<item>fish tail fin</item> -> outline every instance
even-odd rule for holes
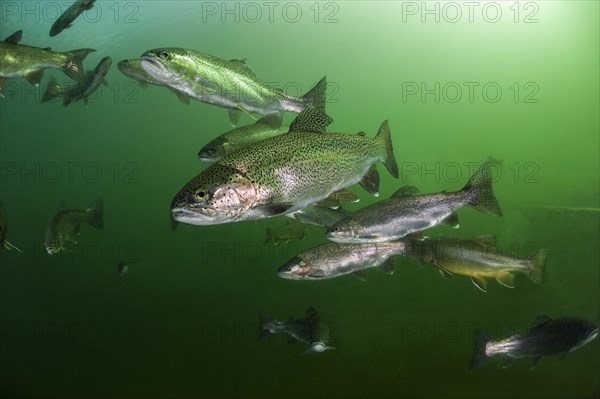
[[[535,253],[530,261],[529,269],[528,274],[531,280],[538,284],[542,283],[545,264],[548,252],[549,251],[545,249],[541,249]]]
[[[71,51],[64,53],[67,57],[66,63],[62,66],[62,71],[68,76],[74,80],[82,83],[84,77],[84,73],[83,60],[92,52],[97,51],[93,49],[85,48]]]
[[[379,141],[383,144],[385,151],[385,157],[384,164],[390,173],[393,177],[398,178],[398,167],[395,158],[393,150],[392,139],[388,121],[386,119],[381,125],[375,139]]]
[[[7,241],[4,241],[4,247],[8,250],[14,249],[19,252],[22,253],[22,252],[19,248]]]
[[[41,103],[42,102],[47,102],[53,99],[62,95],[62,88],[53,76],[50,76],[46,89],[42,97]]]
[[[271,317],[267,314],[259,311],[258,314],[258,340],[262,341],[270,337],[272,334],[269,330],[265,328],[267,324],[271,323],[272,321]]]
[[[473,354],[469,365],[469,369],[473,369],[478,367],[485,362],[488,356],[486,354],[486,345],[489,340],[489,338],[483,329],[476,329],[475,332],[475,342]]]
[[[470,194],[469,204],[478,210],[484,213],[497,216],[502,216],[502,212],[499,204],[494,194],[492,184],[492,178],[489,169],[491,165],[498,162],[490,161],[486,161],[472,176],[462,190]]]
[[[323,77],[314,87],[301,97],[303,101],[306,105],[305,108],[312,107],[317,109],[325,113],[326,103],[326,94],[327,82],[326,77]]]
[[[90,218],[88,222],[90,225],[99,230],[104,230],[104,208],[103,197],[100,197],[92,204],[88,210],[91,214]]]

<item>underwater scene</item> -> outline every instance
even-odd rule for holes
[[[596,1],[142,1],[114,0],[0,1],[0,398],[600,398],[600,252],[600,4]]]

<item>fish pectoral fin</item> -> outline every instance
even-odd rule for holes
[[[258,206],[253,209],[252,213],[260,217],[270,217],[278,215],[283,214],[294,206],[291,204],[268,204],[264,205]]]
[[[178,99],[180,102],[184,104],[189,105],[191,99],[184,94],[174,89],[169,89]]]
[[[375,165],[372,165],[367,172],[362,178],[359,183],[366,191],[373,195],[377,197],[379,196],[379,189],[380,177]]]
[[[536,356],[532,359],[532,363],[530,368],[533,369],[538,363],[541,360],[542,356]],[[563,354],[563,358],[566,354],[566,352],[564,356]]]
[[[514,275],[510,273],[506,273],[496,277],[497,282],[509,288],[513,288],[515,287],[514,282]]]
[[[25,74],[25,79],[31,84],[35,86],[39,86],[39,84],[41,81],[43,77],[43,71],[42,69],[30,73],[26,75]]]
[[[361,281],[366,281],[366,273],[364,270],[360,270],[352,273],[355,277],[356,277]]]
[[[395,192],[392,194],[391,198],[397,198],[408,197],[416,195],[420,191],[416,187],[408,185],[405,185],[400,188]]]
[[[471,278],[474,285],[482,291],[485,292],[487,292],[487,281],[483,278],[478,276],[474,276]]]
[[[18,44],[21,41],[23,32],[24,31],[20,30],[7,37],[4,41],[5,42],[14,44]]]
[[[146,89],[149,85],[149,83],[144,81],[138,81],[139,86],[143,89]]]
[[[14,249],[19,252],[22,253],[22,251],[20,249],[9,242],[8,241],[4,241],[4,247],[8,250]]]
[[[88,106],[88,97],[84,97],[83,99],[85,106],[86,109]]]
[[[569,352],[569,350],[568,350],[564,352],[559,359],[559,361],[564,359],[567,355]]]
[[[442,277],[442,278],[450,280],[451,278],[452,280],[452,274],[446,270],[438,266],[438,268],[439,272]]]

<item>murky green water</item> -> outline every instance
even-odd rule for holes
[[[23,28],[23,43],[62,51],[85,46],[97,49],[84,64],[90,69],[107,54],[115,62],[160,46],[188,47],[227,58],[244,58],[259,77],[295,95],[303,93],[325,74],[330,82],[327,109],[335,121],[329,131],[375,133],[382,120],[389,119],[401,175],[396,181],[381,167],[383,199],[405,184],[417,185],[424,192],[460,189],[476,165],[491,155],[505,161],[495,180],[495,191],[505,214],[500,220],[469,209],[460,210],[461,227],[457,231],[439,227],[429,234],[468,238],[482,234],[495,234],[503,251],[525,257],[538,248],[550,249],[543,286],[519,276],[515,290],[491,282],[488,293],[479,292],[465,276],[445,281],[434,268],[399,259],[393,277],[374,269],[364,282],[350,276],[322,282],[302,282],[279,279],[274,271],[288,258],[325,240],[322,229],[313,228],[306,239],[275,246],[263,245],[265,229],[285,222],[281,218],[252,223],[210,226],[181,226],[171,233],[168,206],[180,187],[203,168],[195,154],[205,143],[230,128],[225,110],[194,102],[187,107],[161,87],[142,89],[112,66],[104,86],[86,110],[83,104],[38,103],[49,75],[68,81],[59,71],[47,71],[39,89],[20,79],[7,82],[0,108],[1,199],[9,219],[9,240],[24,252],[0,252],[0,396],[10,398],[186,398],[206,397],[307,398],[317,397],[590,398],[600,396],[600,358],[598,339],[563,359],[545,358],[533,370],[526,359],[504,370],[496,358],[476,370],[467,370],[475,327],[485,327],[497,336],[528,326],[536,315],[577,316],[599,323],[599,6],[594,1],[482,2],[326,2],[270,3],[130,1],[98,1],[97,6],[56,38],[47,37],[59,2],[1,2],[1,38]],[[303,344],[289,345],[284,338],[256,342],[256,312],[261,309],[280,319],[300,316],[312,305],[331,326],[333,351],[302,356]],[[63,199],[68,207],[83,208],[101,195],[105,201],[105,232],[85,226],[74,252],[48,257],[43,246],[45,229]],[[352,188],[362,199],[349,210],[377,201],[358,186]],[[117,263],[125,259],[131,267],[124,281],[118,277]]]

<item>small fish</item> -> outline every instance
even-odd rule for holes
[[[153,85],[167,88],[174,94],[176,95],[179,101],[187,105],[190,101],[189,97],[175,90],[163,85],[162,83],[156,80],[145,71],[141,66],[139,59],[127,59],[120,61],[117,65],[119,70],[128,77],[137,81],[141,87],[145,89],[149,85]]]
[[[378,194],[379,176],[374,164],[381,161],[395,178],[399,175],[393,152],[391,136],[387,121],[383,122],[377,135],[373,138],[357,135],[334,133],[322,134],[332,119],[318,110],[312,108],[302,112],[290,125],[290,132],[252,144],[209,166],[184,186],[174,198],[171,205],[173,217],[176,221],[198,225],[210,225],[260,219],[293,213],[307,206],[325,199],[334,193],[358,182],[372,194]]]
[[[80,49],[62,53],[54,52],[49,48],[41,48],[23,45],[19,44],[22,37],[22,31],[19,30],[0,43],[0,96],[5,79],[10,79],[24,77],[34,86],[38,86],[43,76],[44,69],[51,68],[59,69],[72,79],[78,82],[82,82],[84,77],[83,61],[87,55],[96,50],[90,49]]]
[[[274,88],[257,78],[253,71],[247,67],[244,60],[227,60],[208,54],[184,48],[158,48],[146,52],[140,57],[141,65],[153,78],[161,83],[198,101],[230,109],[230,121],[233,125],[237,124],[242,111],[246,113],[256,113],[262,115],[268,115],[288,111],[298,113],[309,107],[324,109],[325,105],[325,97],[326,79],[324,78],[312,89],[302,97],[298,98],[285,94],[282,90]]]
[[[538,363],[542,356],[550,356],[561,355],[561,359],[571,352],[591,342],[598,334],[598,326],[586,320],[572,317],[553,319],[545,315],[540,315],[534,321],[530,329],[524,332],[511,335],[501,340],[492,340],[481,330],[476,330],[475,346],[469,367],[471,369],[478,367],[489,358],[498,355],[504,356],[504,368],[517,358],[533,357],[532,368]]]
[[[291,319],[287,321],[278,321],[274,320],[269,316],[263,313],[259,313],[259,340],[263,340],[273,335],[280,333],[289,335],[291,342],[300,341],[310,345],[308,352],[322,352],[326,350],[335,348],[327,346],[329,339],[329,330],[326,324],[319,317],[316,310],[312,307],[307,310],[304,318],[296,319]]]
[[[289,221],[289,222],[279,226],[266,229],[266,237],[265,244],[277,244],[280,242],[288,243],[291,240],[298,239],[302,240],[306,235],[309,229],[304,225],[295,221]]]
[[[120,261],[117,268],[118,274],[121,279],[124,280],[129,271],[129,265],[123,261]]]
[[[486,162],[473,175],[463,189],[457,192],[444,192],[432,194],[417,195],[417,188],[410,186],[405,186],[401,188],[389,199],[364,207],[331,227],[326,234],[329,240],[340,243],[352,243],[385,242],[399,239],[409,234],[421,231],[437,225],[450,217],[450,223],[456,227],[458,223],[454,212],[465,206],[470,206],[482,212],[493,215],[501,216],[502,212],[492,190],[492,182],[489,168],[492,162]]]
[[[471,277],[474,286],[487,293],[487,283],[486,278],[493,278],[506,287],[514,288],[514,273],[523,273],[536,283],[541,284],[543,276],[544,267],[548,251],[544,249],[539,250],[528,259],[521,259],[500,254],[495,244],[495,236],[483,235],[470,240],[461,240],[452,238],[440,237],[426,240],[421,242],[413,241],[413,248],[420,247],[418,259],[423,263],[431,264],[438,267],[443,277],[450,278],[455,274]]]
[[[63,97],[63,105],[66,107],[72,102],[83,100],[85,105],[88,106],[88,98],[98,89],[101,84],[108,86],[105,77],[112,63],[111,57],[104,57],[99,63],[93,71],[89,71],[85,73],[84,81],[76,85],[68,87],[61,87],[53,77],[50,77],[46,90],[42,98],[42,102],[46,102],[58,97]]]
[[[403,255],[410,252],[410,244],[406,239],[394,242],[367,244],[342,244],[329,242],[310,249],[294,257],[279,268],[278,273],[279,277],[295,280],[320,280],[329,279],[353,273],[360,279],[364,279],[364,271],[369,268],[380,267],[389,273],[393,273],[395,261],[394,255]]]
[[[4,248],[8,250],[14,249],[19,252],[23,252],[21,250],[9,242],[7,240],[7,228],[8,226],[7,221],[7,217],[1,202],[0,203],[0,248]]]
[[[281,114],[266,115],[253,124],[236,128],[225,133],[213,140],[201,149],[198,153],[198,157],[201,161],[209,163],[214,163],[240,149],[256,142],[284,133],[279,129],[282,122]]]
[[[76,0],[68,9],[63,12],[53,24],[50,31],[49,35],[52,37],[57,35],[65,29],[70,28],[75,19],[81,15],[84,11],[92,9],[94,5],[95,0]]]
[[[85,210],[76,210],[78,209],[64,210],[62,205],[57,213],[52,219],[46,233],[45,246],[48,253],[52,255],[68,249],[65,246],[66,242],[70,242],[76,245],[75,237],[79,235],[82,223],[87,223],[99,230],[103,230],[104,226],[104,220],[103,215],[104,211],[103,204],[103,199],[99,197],[90,207]]]
[[[328,228],[350,214],[349,212],[339,207],[335,208],[320,205],[317,203],[301,209],[287,216],[292,218],[304,224]]]

